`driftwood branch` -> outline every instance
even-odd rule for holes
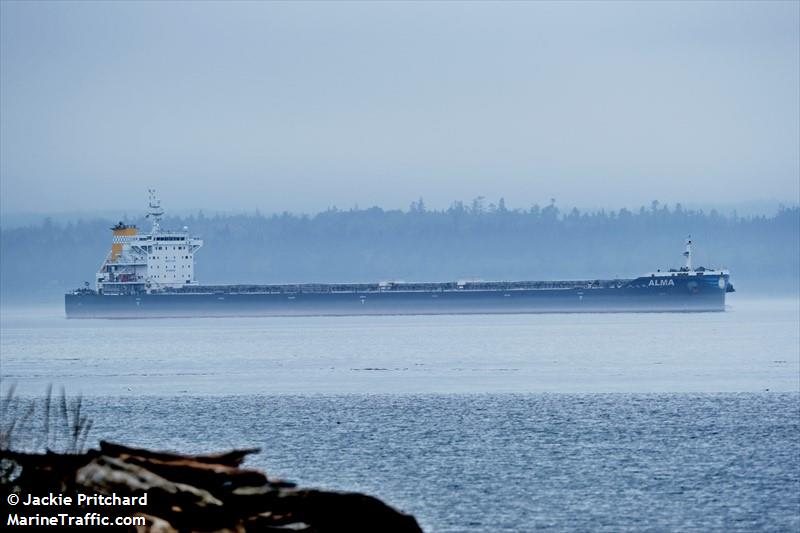
[[[262,451],[258,448],[240,449],[218,454],[198,455],[183,455],[167,452],[159,452],[138,448],[129,447],[105,441],[100,441],[100,450],[104,455],[113,456],[127,455],[160,460],[165,461],[182,460],[189,459],[199,463],[203,463],[232,466],[235,467],[241,465],[247,455],[256,454]]]

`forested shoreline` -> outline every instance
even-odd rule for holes
[[[680,266],[684,238],[691,233],[695,242],[695,265],[730,267],[736,285],[751,292],[797,291],[800,266],[800,207],[783,207],[771,215],[741,217],[653,203],[638,210],[598,211],[561,210],[554,204],[523,209],[507,209],[503,200],[486,205],[481,198],[467,204],[456,202],[446,210],[428,210],[421,199],[405,210],[357,209],[342,210],[334,208],[314,215],[280,214],[273,215],[249,214],[205,216],[202,212],[186,217],[165,217],[162,227],[179,229],[186,225],[191,233],[204,239],[205,245],[196,256],[196,273],[199,283],[341,282],[394,280],[435,281],[462,279],[581,279],[634,276],[650,270]],[[63,291],[93,280],[94,273],[111,245],[110,227],[115,221],[100,218],[60,224],[44,219],[40,224],[2,230],[0,269],[2,300],[7,303],[58,301]],[[142,218],[125,220],[149,232],[149,222]]]

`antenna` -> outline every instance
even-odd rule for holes
[[[686,271],[692,271],[692,244],[691,235],[688,235],[686,242],[686,246],[685,250],[682,255],[686,258],[685,268]]]
[[[164,213],[163,209],[161,208],[160,199],[157,197],[155,189],[148,189],[149,199],[149,211],[145,218],[152,218],[153,223],[151,233],[157,233],[160,229],[160,220]]]

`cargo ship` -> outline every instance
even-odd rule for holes
[[[187,226],[178,232],[161,228],[163,211],[154,191],[150,190],[148,219],[153,223],[149,233],[140,233],[136,226],[120,222],[112,228],[112,246],[96,275],[94,290],[88,285],[65,294],[65,310],[67,318],[118,318],[236,316],[327,316],[370,315],[632,312],[699,312],[724,311],[726,294],[734,291],[728,270],[692,266],[692,240],[688,237],[683,254],[685,263],[681,268],[647,273],[636,278],[550,281],[469,281],[435,282],[319,283],[256,285],[201,285],[195,279],[195,255],[203,245],[203,240],[189,235]]]

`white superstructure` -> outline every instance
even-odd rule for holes
[[[153,220],[150,234],[139,234],[136,226],[119,223],[111,228],[113,233],[112,248],[97,273],[95,286],[99,294],[114,294],[148,293],[163,288],[177,288],[196,284],[194,277],[194,254],[204,244],[201,239],[189,236],[186,226],[180,231],[162,230],[160,223],[163,211],[154,190],[150,190],[149,211],[147,217]]]

